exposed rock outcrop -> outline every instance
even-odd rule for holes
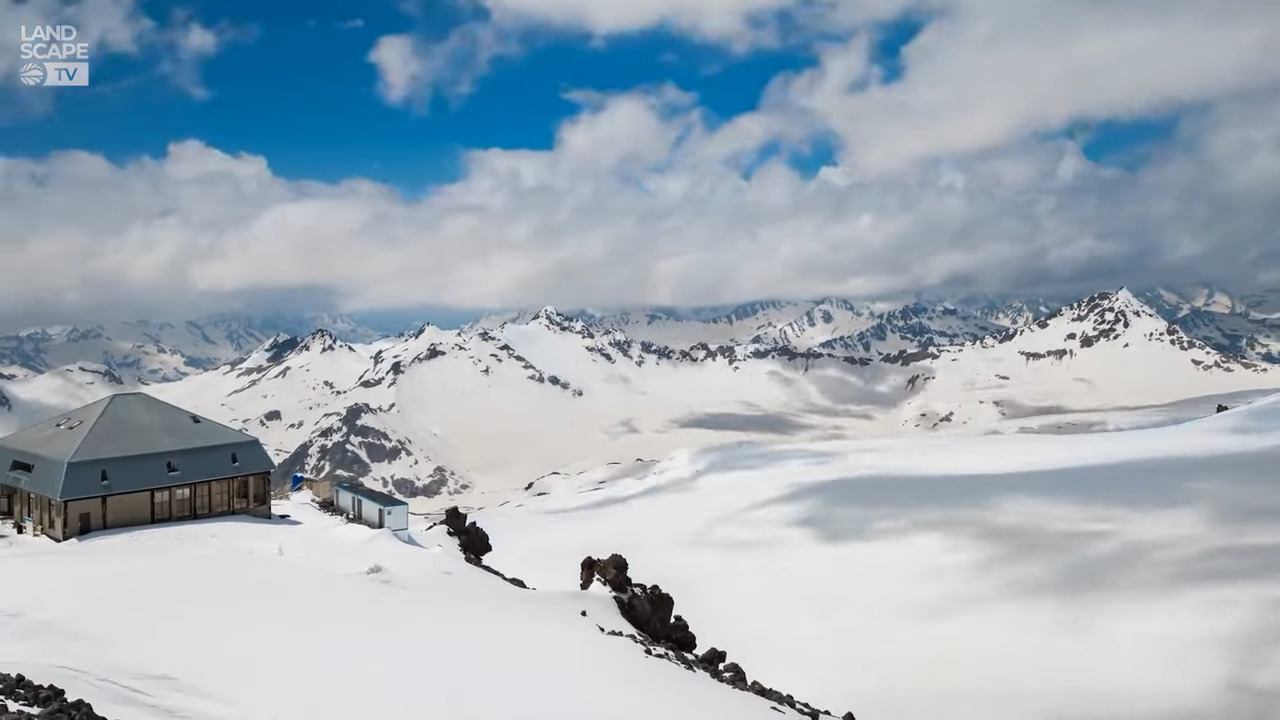
[[[81,699],[69,699],[65,690],[54,685],[42,685],[34,682],[20,673],[12,675],[0,672],[0,718],[16,720],[27,718],[57,718],[61,720],[107,720],[95,711],[91,704]],[[9,703],[34,709],[36,713],[10,706]]]
[[[446,509],[443,520],[436,524],[445,526],[449,534],[457,540],[466,561],[470,564],[486,571],[521,589],[531,589],[522,580],[507,576],[483,562],[481,558],[493,550],[489,535],[473,521],[468,522],[466,513],[461,511],[456,505]]]
[[[713,647],[696,656],[697,639],[684,618],[674,614],[674,599],[659,587],[636,583],[629,577],[629,565],[624,556],[615,553],[604,559],[585,557],[580,565],[580,587],[585,591],[598,582],[610,590],[622,615],[640,634],[626,634],[619,631],[607,631],[597,625],[600,631],[611,636],[625,637],[642,646],[646,655],[672,662],[692,671],[705,673],[717,681],[763,698],[808,718],[836,717],[831,713],[750,679],[737,662],[727,662],[728,656],[725,651]],[[842,715],[842,720],[856,720],[850,711]]]
[[[582,589],[587,589],[596,577],[614,593],[619,609],[623,616],[631,625],[654,641],[668,644],[680,651],[691,654],[696,648],[697,641],[688,624],[681,615],[673,615],[674,599],[657,585],[649,586],[632,582],[628,574],[628,563],[622,555],[614,554],[602,561],[587,557],[582,561],[580,575]]]

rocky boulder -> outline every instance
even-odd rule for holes
[[[466,514],[454,506],[447,509],[442,522],[453,537],[457,538],[461,549],[465,555],[480,558],[492,551],[492,545],[488,534],[473,521],[468,523]]]
[[[603,560],[587,557],[580,563],[580,587],[585,590],[597,580],[611,591],[622,615],[632,626],[655,642],[666,644],[680,651],[690,653],[696,649],[696,637],[682,617],[674,614],[674,599],[657,585],[649,586],[633,582],[628,573],[629,565],[626,559],[617,553]]]
[[[20,673],[16,674],[0,673],[0,717],[4,720],[19,720],[27,718],[47,718],[51,720],[106,720],[94,711],[92,705],[81,699],[68,699],[65,690],[54,685],[40,685]],[[37,709],[36,713],[10,708],[6,700],[15,704]]]

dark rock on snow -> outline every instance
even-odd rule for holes
[[[480,558],[492,550],[491,542],[487,533],[474,522],[467,523],[467,515],[459,510],[455,505],[446,510],[445,517],[443,523],[448,529],[451,535],[458,539],[460,547],[465,554]]]
[[[451,536],[458,540],[459,547],[468,563],[494,575],[521,589],[529,589],[526,583],[517,578],[508,577],[499,571],[485,564],[480,558],[492,551],[492,545],[488,534],[473,521],[467,522],[467,514],[458,509],[456,505],[445,510],[444,519],[439,523],[445,526]]]
[[[745,671],[737,662],[727,662],[727,652],[713,647],[695,658],[693,654],[697,646],[696,637],[683,617],[674,613],[674,599],[657,585],[649,586],[634,582],[629,575],[629,565],[625,557],[615,553],[604,559],[585,557],[580,565],[580,586],[584,591],[597,581],[611,591],[621,614],[640,634],[624,635],[643,647],[646,655],[667,660],[691,671],[706,673],[719,682],[756,695],[808,718],[835,717],[829,712],[820,710],[809,704],[748,678]],[[621,632],[597,628],[611,636],[624,636]],[[841,720],[855,720],[852,712],[845,714]]]
[[[13,675],[6,673],[0,673],[0,704],[0,717],[4,720],[20,720],[28,718],[36,718],[68,720],[106,720],[103,716],[94,711],[91,704],[81,699],[68,699],[65,690],[54,685],[39,685],[20,673]],[[36,709],[37,714],[9,707],[6,701]]]

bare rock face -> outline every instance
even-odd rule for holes
[[[1217,404],[1216,413],[1224,412],[1230,409],[1228,405],[1222,404]]]
[[[492,545],[488,534],[473,521],[468,523],[466,514],[454,506],[447,509],[443,523],[448,529],[451,535],[458,539],[460,547],[465,555],[480,558],[492,551]]]
[[[584,558],[581,564],[580,581],[580,587],[584,590],[588,589],[597,577],[612,591],[621,594],[626,593],[633,585],[628,573],[629,566],[626,558],[616,553],[603,560],[598,560],[590,557]]]
[[[105,720],[102,715],[95,712],[91,704],[81,699],[69,699],[65,690],[54,685],[41,685],[19,673],[12,675],[0,672],[0,706],[0,718],[7,720],[20,720],[26,718],[44,718],[66,720]],[[37,709],[36,713],[10,708],[5,700],[20,705]]]
[[[674,599],[657,585],[649,586],[632,582],[628,572],[628,564],[625,558],[617,553],[603,560],[588,557],[583,560],[580,567],[580,587],[585,590],[597,579],[614,593],[615,600],[623,617],[634,627],[655,642],[665,643],[680,651],[690,653],[696,649],[696,637],[691,631],[687,622],[679,615],[673,615]]]
[[[473,521],[468,523],[467,514],[453,506],[446,510],[443,520],[439,523],[445,526],[449,534],[458,540],[459,547],[468,563],[502,579],[513,586],[523,589],[532,589],[519,578],[510,577],[483,562],[481,558],[493,550],[489,535]]]

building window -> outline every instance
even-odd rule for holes
[[[231,454],[231,463],[234,465],[239,465],[239,461],[237,453],[233,452]]]
[[[75,429],[83,423],[83,421],[78,420],[65,427],[69,430]]]
[[[170,505],[170,489],[153,490],[153,519],[157,522],[165,521],[169,520],[171,516]]]
[[[232,480],[232,510],[246,509],[249,505],[249,479],[246,477],[237,477]]]
[[[9,468],[9,472],[21,472],[30,474],[34,469],[33,464],[15,459],[11,461],[11,464]]]
[[[109,484],[109,477],[107,471],[103,468],[100,473],[100,483],[104,485]]]
[[[228,481],[224,479],[212,482],[212,512],[215,514],[228,512],[230,508],[229,501],[229,490]]]
[[[190,518],[192,509],[192,491],[190,486],[173,488],[173,517],[177,519]]]
[[[55,427],[62,428],[71,418],[64,418],[55,423]]]
[[[175,474],[179,473],[179,469],[176,463],[172,461],[166,461],[166,471],[170,474]]]
[[[200,483],[195,488],[195,511],[196,517],[202,517],[210,514],[210,492],[211,490],[210,483]]]

